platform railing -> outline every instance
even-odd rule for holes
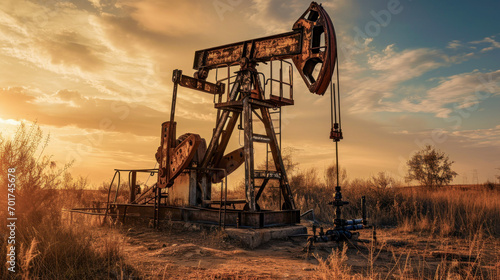
[[[109,214],[110,202],[111,195],[113,184],[117,178],[117,185],[115,195],[112,203],[116,203],[117,201],[121,183],[121,172],[128,172],[129,185],[131,194],[130,195],[130,201],[134,197],[136,184],[136,176],[137,172],[142,173],[149,173],[153,175],[158,172],[158,169],[114,169],[115,171],[113,178],[109,186],[108,191],[106,206],[106,210],[104,215],[105,217]]]

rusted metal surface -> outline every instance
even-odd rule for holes
[[[218,162],[217,168],[222,168],[226,170],[226,174],[228,175],[235,171],[238,168],[244,163],[244,149],[243,147],[233,151],[228,154],[223,156],[219,163]],[[224,172],[216,172],[212,178],[212,183],[217,183],[221,182],[224,177]]]
[[[335,126],[337,126],[336,128],[332,128],[330,132],[330,136],[329,138],[333,140],[335,142],[337,142],[343,139],[342,130],[341,132],[338,128],[338,124]]]
[[[256,205],[254,189],[254,153],[252,137],[253,133],[252,114],[252,105],[248,101],[250,97],[245,97],[243,100],[243,108],[244,130],[244,146],[245,168],[245,192],[247,200],[248,206],[249,211],[257,211]]]
[[[179,85],[207,93],[212,94],[223,94],[225,90],[225,85],[221,83],[215,84],[204,80],[198,79],[184,75],[182,75],[179,81]]]
[[[227,210],[227,224],[253,228],[300,223],[300,212],[296,208],[281,154],[277,133],[281,136],[281,128],[276,133],[269,109],[294,104],[292,63],[283,59],[291,59],[302,77],[310,92],[323,95],[330,83],[336,61],[336,41],[332,22],[324,9],[313,1],[306,11],[295,23],[290,32],[240,42],[202,50],[196,52],[193,68],[197,70],[192,77],[183,75],[181,70],[174,70],[172,80],[174,84],[170,115],[170,120],[162,124],[161,139],[156,158],[159,164],[158,181],[142,194],[135,196],[135,172],[130,178],[130,204],[116,204],[117,188],[111,216],[135,216],[148,218],[153,217],[155,224],[168,216],[172,219],[195,222],[221,223],[222,208],[237,202],[227,200],[227,175],[231,173],[244,163],[245,169],[245,198],[238,201],[245,203],[244,210]],[[175,111],[178,85],[213,95],[217,115],[215,127],[208,145],[198,134],[187,133],[176,139]],[[279,181],[280,195],[284,202],[279,211],[268,211],[259,209],[258,201],[266,189],[266,185],[273,180]],[[255,142],[267,143],[276,170],[255,170],[254,147]],[[227,154],[225,150],[238,122],[238,128],[244,130],[244,146]],[[223,67],[227,68],[227,76],[220,80],[216,77],[214,82],[207,81],[209,71]],[[270,62],[271,76],[260,81],[262,74],[257,71],[257,63]],[[219,202],[212,200],[212,183],[220,183],[224,178],[226,183],[221,185],[221,196]],[[254,134],[254,113],[265,128],[265,134]],[[272,78],[272,60],[279,64],[279,78]],[[283,80],[283,65],[288,67],[289,82]],[[235,74],[231,72],[231,65],[239,65],[239,70]],[[273,94],[272,89],[278,82],[279,93]],[[284,96],[284,89],[289,88],[289,97]],[[264,92],[268,85],[271,92]],[[223,197],[223,185],[226,189]]]
[[[204,73],[212,69],[234,65],[242,65],[248,61],[256,63],[291,58],[310,92],[323,95],[328,87],[334,70],[337,57],[336,37],[333,25],[329,16],[322,6],[313,1],[304,13],[294,24],[291,32],[229,44],[217,47],[196,51],[193,68]]]
[[[269,102],[274,105],[274,106],[279,107],[290,105],[294,105],[294,100],[292,99],[288,99],[288,98],[271,95],[270,98]]]
[[[145,190],[130,203],[135,204],[146,204],[150,202],[154,196],[154,195],[156,191],[156,184],[153,185]]]
[[[268,211],[252,212],[239,210],[227,209],[226,218],[226,225],[234,227],[239,223],[239,227],[246,228],[261,228],[277,226],[292,225],[300,222],[300,210],[272,211]],[[158,214],[160,220],[168,219],[173,221],[196,222],[211,224],[215,225],[219,223],[219,210],[199,207],[162,206],[160,206]],[[149,220],[154,215],[154,207],[151,205],[129,204],[112,204],[110,208],[110,216],[117,217],[121,221],[125,223],[129,220],[135,218],[141,218]]]
[[[129,186],[130,190],[129,197],[129,202],[131,202],[135,201],[137,192],[137,188],[138,186],[136,184],[137,172],[133,170],[129,176]]]
[[[296,209],[296,207],[291,190],[289,185],[284,163],[283,162],[280,149],[278,145],[278,141],[275,134],[273,124],[269,112],[269,108],[261,108],[261,115],[263,119],[264,126],[267,134],[270,139],[269,145],[275,166],[276,170],[280,172],[280,186],[284,202],[285,209]]]
[[[259,134],[253,134],[253,136],[252,137],[254,142],[266,143],[270,143],[271,140],[270,139],[268,136]]]
[[[255,170],[255,175],[253,176],[257,179],[281,179],[281,175],[280,172],[275,171],[261,170]]]
[[[156,158],[159,164],[158,181],[158,187],[163,188],[172,186],[174,179],[188,166],[195,155],[199,146],[202,141],[200,136],[196,134],[191,134],[179,144],[175,146],[176,140],[171,138],[175,136],[175,132],[171,132],[175,129],[175,123],[165,122],[162,126],[162,137],[161,144],[156,154]]]
[[[251,61],[260,62],[268,61],[274,59],[290,57],[294,55],[300,54],[301,50],[302,36],[302,32],[298,31],[295,31],[286,33],[235,43],[208,49],[196,51],[193,68],[197,70],[202,69],[212,69],[229,65],[235,65],[240,64],[242,58],[246,58]]]
[[[234,129],[238,121],[240,114],[240,112],[231,112],[230,115],[228,122],[225,129],[222,133],[221,136],[220,141],[211,161],[213,166],[217,167],[218,168],[225,168],[224,166],[220,164],[220,160],[221,161]]]
[[[168,198],[166,196],[167,204],[173,206],[185,206],[189,205],[189,200],[190,190],[189,185],[190,175],[188,171],[184,171],[175,178],[174,183],[174,187],[170,188],[168,192]]]
[[[169,173],[169,181],[174,180],[189,164],[193,158],[196,151],[198,147],[201,142],[201,137],[196,134],[192,134],[183,141],[172,150],[170,158]]]
[[[160,145],[157,152],[155,156],[158,163],[159,163],[158,182],[158,188],[164,188],[169,186],[171,176],[169,173],[171,169],[170,166],[170,159],[171,151],[174,147],[175,142],[175,138],[176,122],[164,122],[162,125],[161,136],[161,140]]]
[[[330,18],[322,6],[312,1],[310,6],[293,26],[293,29],[302,29],[304,34],[301,54],[294,57],[292,59],[307,86],[312,93],[323,95],[329,86],[336,62],[336,38],[334,29]],[[316,75],[315,68],[319,63],[321,67]],[[321,45],[323,37],[325,45]]]
[[[218,121],[205,155],[203,160],[200,166],[202,168],[207,168],[214,155],[219,140],[231,112],[225,110],[221,115]],[[241,79],[239,75],[235,80],[229,96],[230,101],[234,101],[238,95],[240,88]]]
[[[269,181],[269,178],[265,178],[267,179],[264,179],[262,183],[259,187],[259,189],[256,195],[256,203],[257,203]]]

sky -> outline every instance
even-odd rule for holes
[[[291,31],[293,24],[309,6],[309,1],[222,0],[206,1],[116,0],[42,1],[7,0],[0,3],[0,129],[5,137],[11,136],[21,121],[36,122],[51,139],[45,153],[52,155],[59,165],[74,161],[70,171],[98,183],[111,179],[114,168],[154,168],[161,124],[169,118],[173,85],[171,78],[173,69],[182,69],[185,74],[193,76],[192,64],[195,50]],[[344,137],[339,146],[340,165],[346,169],[349,178],[368,178],[380,172],[386,172],[400,180],[406,175],[406,163],[414,153],[429,144],[446,153],[454,163],[451,168],[459,174],[453,182],[459,184],[492,181],[500,174],[500,51],[500,20],[497,14],[500,5],[499,1],[349,0],[322,1],[334,24],[338,40],[342,125]],[[316,168],[321,176],[323,169],[334,162],[335,146],[329,138],[330,124],[329,96],[319,96],[309,93],[296,70],[294,76],[294,106],[283,108],[282,131],[283,147],[293,151],[293,157],[301,170]],[[211,136],[216,114],[210,95],[180,87],[176,112],[177,134],[196,133],[208,140]],[[236,131],[227,150],[239,148],[243,138]]]

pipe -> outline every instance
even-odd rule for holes
[[[364,196],[362,196],[361,201],[362,213],[362,217],[363,225],[367,226],[367,221],[366,204],[366,197]]]
[[[364,226],[360,224],[356,224],[354,225],[349,225],[345,227],[346,232],[347,231],[352,230],[356,230],[364,228],[362,227]]]
[[[363,223],[363,219],[353,219],[351,220],[346,220],[345,223],[347,225],[355,225]]]

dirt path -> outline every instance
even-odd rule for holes
[[[101,238],[112,236],[120,239],[126,263],[133,266],[140,278],[151,279],[317,279],[329,279],[338,272],[336,268],[329,268],[316,259],[326,259],[337,246],[334,242],[317,244],[308,259],[304,250],[306,243],[305,238],[294,238],[286,240],[276,240],[252,250],[248,250],[218,231],[190,230],[171,228],[159,231],[144,227],[125,227],[121,229],[101,229]],[[359,242],[348,244],[346,263],[350,269],[349,275],[370,276],[374,279],[399,279],[403,276],[410,276],[415,279],[433,278],[440,273],[438,267],[447,276],[471,276],[475,279],[500,279],[500,241],[493,239],[480,239],[468,241],[446,238],[435,239],[399,233],[395,230],[382,230],[377,233],[377,244]],[[363,231],[360,240],[371,238],[371,231]]]

